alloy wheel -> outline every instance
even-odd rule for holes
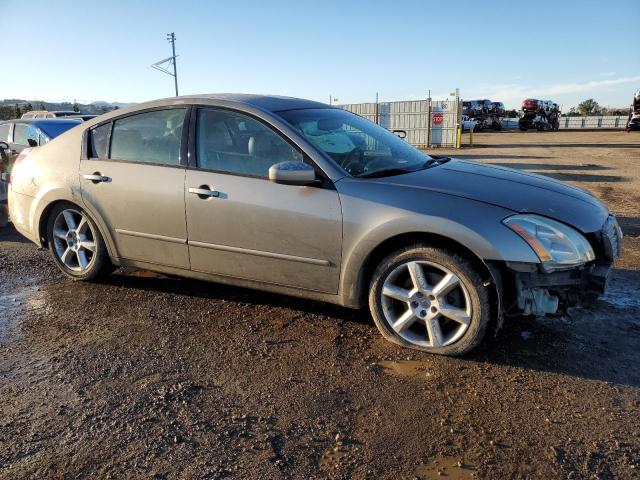
[[[382,309],[387,323],[392,330],[403,339],[417,346],[434,348],[447,346],[459,340],[469,328],[472,317],[472,306],[468,290],[458,276],[444,266],[429,261],[409,261],[401,264],[393,269],[385,279],[380,293]]]
[[[78,210],[70,209],[65,209],[58,214],[53,225],[53,240],[55,253],[65,267],[75,272],[82,272],[88,269],[91,265],[96,255],[96,236],[92,226],[85,215]]]

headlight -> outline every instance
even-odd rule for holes
[[[595,259],[595,255],[590,245],[584,236],[569,226],[542,216],[531,214],[518,214],[504,219],[503,223],[519,235],[528,243],[538,256],[547,271],[580,265]]]

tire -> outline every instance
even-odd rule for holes
[[[492,314],[490,288],[470,262],[457,253],[423,244],[417,244],[390,254],[377,267],[372,277],[369,294],[369,307],[375,323],[382,335],[388,340],[402,346],[431,353],[452,356],[464,355],[478,346],[485,337]],[[456,279],[456,285],[441,289],[444,294],[438,292],[438,287],[449,284],[453,285]],[[417,288],[415,277],[420,281],[424,288]]]
[[[83,281],[90,281],[108,273],[113,269],[105,243],[96,224],[85,211],[76,205],[68,202],[63,202],[56,205],[49,214],[47,225],[47,239],[50,251],[57,266],[66,276],[74,280]]]

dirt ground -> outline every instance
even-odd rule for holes
[[[625,232],[624,253],[612,279],[610,291],[592,307],[572,310],[570,316],[534,320],[512,319],[499,334],[467,358],[450,359],[401,349],[381,339],[367,313],[281,296],[121,269],[101,283],[72,283],[57,272],[48,252],[39,251],[9,228],[0,230],[0,479],[43,478],[369,478],[373,479],[640,478],[640,135],[618,132],[476,133],[476,147],[437,153],[519,168],[563,179],[596,193],[619,217]]]

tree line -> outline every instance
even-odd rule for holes
[[[20,118],[25,113],[34,110],[71,110],[75,112],[87,114],[102,114],[119,108],[118,106],[98,105],[80,105],[75,101],[72,103],[66,102],[52,106],[47,107],[45,102],[40,101],[35,106],[30,102],[19,102],[10,104],[6,103],[0,104],[0,120],[6,120]]]
[[[628,111],[624,111],[619,108],[610,108],[599,105],[597,101],[592,98],[584,101],[578,104],[577,107],[571,107],[565,116],[618,116],[627,115]]]

